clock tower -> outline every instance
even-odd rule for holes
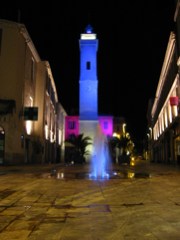
[[[81,34],[79,42],[80,50],[80,69],[79,92],[79,108],[80,132],[85,134],[85,136],[89,136],[93,139],[95,132],[97,128],[98,120],[98,91],[97,68],[97,56],[98,44],[98,40],[95,33],[93,33],[93,30],[90,24],[85,29],[85,33]]]
[[[89,24],[85,29],[85,33],[81,34],[81,38],[79,42],[80,46],[80,78],[79,83],[80,91],[79,100],[80,120],[97,120],[98,116],[98,95],[97,90],[98,92],[97,70],[97,61],[96,57],[98,46],[98,39],[97,41],[96,36],[97,35],[92,32],[92,28]]]
[[[100,154],[95,147],[97,142],[97,136],[99,140],[99,128],[105,136],[112,136],[113,128],[113,116],[99,116],[98,109],[98,88],[97,65],[97,57],[98,45],[99,43],[95,33],[93,31],[91,25],[87,25],[84,32],[80,36],[79,42],[80,54],[80,63],[79,86],[79,116],[66,116],[65,134],[67,139],[72,135],[76,135],[83,134],[84,137],[90,137],[92,141],[92,144],[88,145],[86,150],[89,151],[89,155],[84,157],[86,157],[86,162],[93,162],[94,157],[96,157],[98,152],[98,158],[101,158],[99,154]]]

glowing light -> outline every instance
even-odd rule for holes
[[[128,178],[131,178],[129,179],[134,178],[135,174],[136,173],[128,172]]]
[[[58,172],[57,175],[57,179],[63,179],[64,177],[64,173],[62,172]]]
[[[171,108],[169,103],[168,108],[168,113],[169,121],[171,124],[172,120],[172,113]]]
[[[176,96],[172,96],[174,97],[170,97],[170,105],[172,106],[176,106],[174,105],[178,106],[179,102],[179,98]]]
[[[135,161],[134,157],[132,157],[130,163],[131,166],[135,166]]]
[[[54,143],[53,142],[55,141],[55,137],[53,132],[54,131],[50,130],[50,142]]]
[[[126,138],[130,139],[130,135],[127,131],[126,136]]]
[[[66,139],[69,138],[70,135],[73,134],[77,136],[79,133],[79,116],[66,116],[65,119],[65,137]]]
[[[32,121],[28,120],[27,120],[25,124],[26,126],[26,131],[27,135],[30,135],[32,131]]]
[[[164,116],[165,126],[167,129],[168,125],[167,111],[165,107]]]
[[[96,39],[96,34],[81,34],[81,39],[84,40],[92,40]]]
[[[30,95],[29,97],[30,101],[30,106],[33,107],[33,99]]]
[[[173,107],[172,105],[172,110],[174,117],[177,117],[178,113],[178,109],[176,105],[174,105]]]
[[[90,24],[86,26],[85,32],[88,33],[92,33],[93,31],[93,29],[91,25]]]
[[[45,139],[48,140],[48,125],[46,123],[45,128]]]
[[[123,127],[123,134],[125,134],[126,133],[126,129],[124,128],[126,128],[126,124],[124,123],[122,127]]]
[[[116,137],[120,139],[120,134],[116,133],[113,133],[113,137]]]
[[[60,146],[62,139],[62,132],[59,128],[59,135],[58,142]]]
[[[107,117],[108,116],[99,116],[98,118],[100,126],[101,126],[102,133],[107,136],[112,136],[113,130],[113,120],[111,116]]]

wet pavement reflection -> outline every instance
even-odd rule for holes
[[[94,178],[91,176],[90,167],[89,165],[83,166],[81,166],[76,169],[76,166],[70,165],[65,165],[65,167],[64,168],[60,167],[60,169],[58,166],[51,169],[50,174],[49,172],[48,178],[65,179],[80,179],[99,180],[118,179],[122,179],[143,178],[149,178],[151,177],[151,173],[150,173],[148,168],[144,166],[147,165],[147,162],[143,162],[143,169],[139,169],[139,161],[135,161],[134,159],[129,163],[131,164],[116,165],[112,166],[112,168],[108,171],[107,169],[107,173],[106,176],[102,177]]]
[[[142,240],[180,240],[180,229],[180,168],[177,166],[172,166],[156,164],[149,164],[147,161],[137,162],[136,166],[128,165],[115,165],[109,172],[109,179],[93,179],[89,178],[89,170],[88,165],[68,166],[61,164],[38,165],[24,166],[0,166],[0,239],[39,240],[131,240],[139,239]]]
[[[111,171],[107,172],[108,176],[95,178],[91,177],[91,174],[86,172],[79,172],[71,173],[59,171],[55,169],[54,168],[51,172],[51,174],[47,176],[50,178],[50,177],[58,179],[83,179],[96,180],[100,180],[117,179],[123,179],[140,178],[150,178],[151,176],[151,174],[146,172],[135,172],[131,171],[133,170],[124,172],[118,171]]]

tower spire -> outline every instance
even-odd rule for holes
[[[91,25],[89,24],[88,24],[85,29],[85,33],[89,33],[87,34],[93,33],[93,29]]]

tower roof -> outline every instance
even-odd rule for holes
[[[85,29],[85,32],[89,34],[93,33],[93,29],[91,25],[89,24],[88,24]]]
[[[91,25],[89,24],[88,24],[85,29],[85,32],[81,34],[81,40],[95,40],[96,39],[96,35],[93,31],[93,29]]]

